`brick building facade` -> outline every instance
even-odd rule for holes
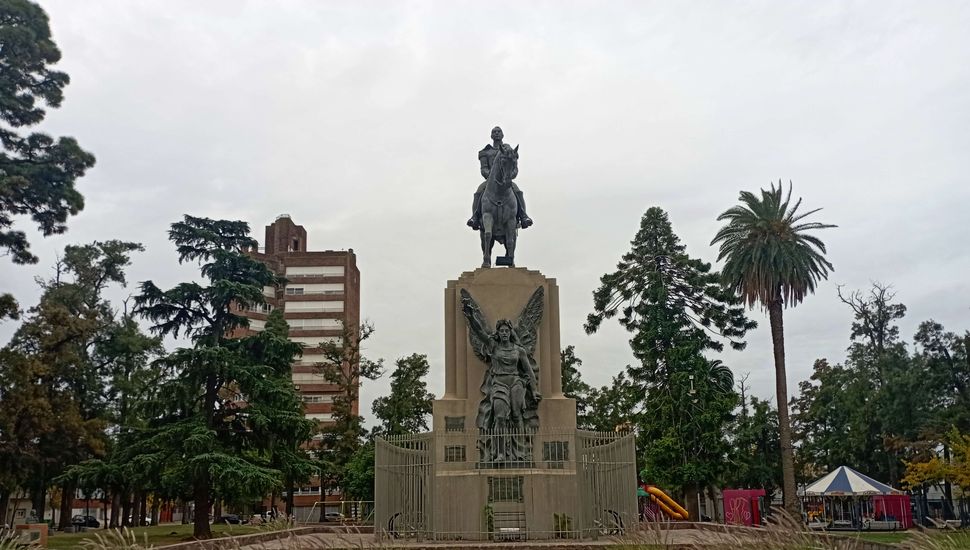
[[[290,330],[290,340],[304,344],[303,357],[293,360],[293,381],[302,398],[306,417],[324,425],[332,421],[332,404],[338,388],[327,383],[313,365],[324,360],[319,346],[324,342],[339,342],[344,335],[345,327],[358,328],[360,320],[360,276],[353,250],[339,251],[308,251],[307,231],[284,213],[265,229],[265,246],[262,250],[252,251],[251,255],[263,262],[278,275],[287,279],[286,284],[280,288],[265,287],[264,292],[267,306],[242,312],[250,321],[250,330],[263,330],[268,315],[273,309],[282,308]],[[342,499],[340,493],[323,495],[319,480],[315,479],[294,491],[294,512],[302,522],[309,514],[314,504],[321,501],[338,502]],[[353,413],[358,414],[359,404],[356,400],[353,404]],[[336,511],[336,505],[330,505],[326,511]],[[284,505],[278,502],[277,507],[282,510]]]

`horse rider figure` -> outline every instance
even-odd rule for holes
[[[491,130],[492,144],[485,146],[478,154],[481,167],[481,175],[487,180],[495,158],[498,154],[502,147],[509,147],[503,143],[504,135],[502,129],[497,126]],[[481,230],[481,200],[487,182],[483,181],[474,194],[472,216],[466,224],[474,230]],[[518,203],[517,218],[519,225],[523,229],[533,225],[533,220],[528,216],[522,191],[513,181],[511,185]],[[517,166],[511,175],[511,180],[517,176]]]

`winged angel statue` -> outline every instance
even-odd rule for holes
[[[541,399],[537,381],[538,371],[534,355],[537,339],[537,332],[543,313],[544,288],[540,286],[531,296],[515,324],[505,318],[496,323],[494,332],[488,331],[489,323],[476,302],[465,289],[460,289],[461,305],[469,327],[470,341],[476,355],[488,366],[481,388],[482,396],[476,422],[480,435],[478,444],[481,463],[532,462],[531,434],[538,429],[538,404]]]

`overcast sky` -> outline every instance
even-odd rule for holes
[[[73,136],[98,158],[97,166],[77,184],[88,204],[63,236],[42,239],[30,228],[40,265],[23,267],[0,261],[1,285],[28,306],[36,302],[35,276],[45,274],[64,245],[117,238],[145,243],[129,271],[132,283],[148,279],[166,287],[197,274],[194,266],[179,266],[165,230],[184,214],[246,220],[261,241],[264,227],[283,212],[307,228],[310,250],[354,248],[362,276],[362,314],[377,326],[366,353],[389,361],[418,351],[430,356],[432,392],[444,391],[443,294],[445,283],[481,263],[477,234],[465,227],[473,191],[480,182],[477,154],[496,123],[504,128],[507,142],[521,145],[519,179],[536,226],[521,232],[516,263],[559,280],[563,345],[575,344],[587,381],[601,386],[633,359],[626,334],[613,322],[592,337],[581,330],[601,274],[611,271],[635,234],[641,214],[652,205],[664,208],[691,255],[713,262],[716,215],[736,203],[738,192],[790,180],[807,207],[825,207],[814,219],[840,225],[821,233],[836,271],[803,305],[786,312],[789,384],[794,389],[818,356],[841,362],[847,345],[851,313],[836,297],[836,285],[864,289],[874,280],[893,285],[909,312],[901,331],[908,341],[920,321],[933,318],[959,333],[970,328],[970,226],[967,222],[970,122],[970,2],[526,2],[112,1],[42,0],[71,79],[62,108],[51,112],[43,130]],[[766,317],[758,310],[747,350],[721,357],[764,398],[774,395],[770,336]],[[386,379],[363,386],[361,411],[370,418],[370,401],[388,388]],[[15,324],[0,324],[0,341],[7,341]],[[113,291],[118,299],[136,290]]]

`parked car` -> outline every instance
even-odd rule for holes
[[[72,517],[72,525],[76,526],[85,527],[100,528],[100,523],[94,516],[86,515],[77,515]]]
[[[151,516],[146,515],[144,518],[144,525],[148,526],[152,526],[152,521]],[[130,524],[134,525],[136,519],[133,515],[130,519]]]
[[[219,524],[241,524],[245,522],[237,515],[233,514],[229,514],[227,515],[223,515],[218,517],[214,523]]]
[[[324,517],[326,521],[335,521],[339,522],[344,521],[345,517],[342,513],[336,512],[327,512]]]

